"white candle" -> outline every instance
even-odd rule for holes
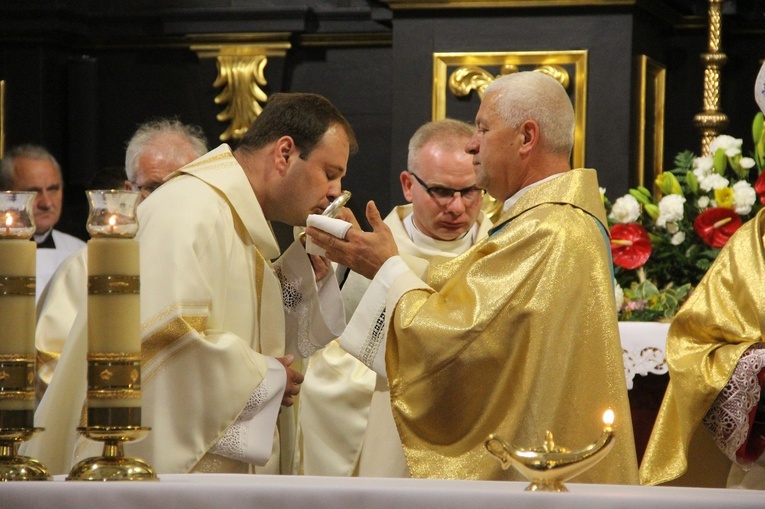
[[[88,426],[140,426],[140,296],[139,291],[140,271],[138,242],[132,238],[137,227],[134,216],[137,194],[105,191],[89,191],[92,209],[88,227],[93,237],[88,243]],[[102,207],[95,207],[93,203],[99,200]]]

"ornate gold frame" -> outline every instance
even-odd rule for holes
[[[432,116],[434,120],[447,117],[447,94],[450,89],[449,76],[450,67],[463,71],[466,80],[473,80],[468,86],[482,94],[482,87],[488,84],[486,76],[491,76],[486,70],[478,80],[464,70],[495,66],[531,67],[549,74],[564,66],[574,66],[573,79],[561,76],[559,80],[570,79],[568,88],[573,96],[575,115],[575,131],[572,164],[576,167],[583,167],[585,159],[585,147],[587,92],[587,50],[566,51],[493,52],[467,53],[433,53],[433,91]]]
[[[666,67],[644,55],[637,55],[634,59],[634,73],[637,79],[634,95],[633,130],[632,140],[633,146],[632,185],[646,186],[646,174],[651,176],[650,186],[656,187],[653,183],[655,179],[663,170],[665,92],[666,72]]]

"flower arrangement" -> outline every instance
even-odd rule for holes
[[[658,192],[656,196],[644,187],[634,188],[612,203],[604,196],[611,236],[611,248],[617,285],[616,294],[620,320],[654,321],[671,318],[701,279],[731,235],[746,221],[752,218],[765,203],[765,138],[762,113],[757,113],[752,126],[754,149],[750,158],[742,154],[742,140],[721,134],[711,142],[708,156],[698,157],[689,150],[676,155],[673,169],[660,174],[655,182]]]

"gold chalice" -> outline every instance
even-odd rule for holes
[[[501,462],[504,471],[512,465],[531,482],[525,491],[543,491],[564,492],[569,490],[562,483],[570,479],[592,467],[607,455],[614,446],[614,431],[612,426],[614,419],[614,412],[609,409],[604,413],[603,420],[606,425],[600,437],[592,444],[580,450],[572,451],[555,444],[551,431],[546,431],[546,438],[542,448],[530,449],[521,449],[510,445],[501,438],[494,434],[490,435],[485,444],[486,449]]]

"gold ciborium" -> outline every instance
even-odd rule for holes
[[[512,465],[532,483],[526,487],[526,491],[543,491],[564,492],[569,490],[562,483],[589,469],[605,457],[614,446],[614,431],[612,426],[615,414],[609,409],[604,413],[603,420],[606,425],[600,437],[592,444],[580,450],[572,451],[555,444],[551,431],[546,431],[546,438],[542,448],[524,449],[513,447],[495,434],[490,435],[485,444],[486,449],[501,462],[504,471]]]

